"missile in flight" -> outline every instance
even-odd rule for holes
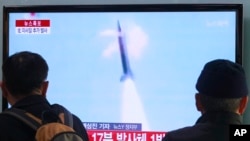
[[[124,38],[121,28],[119,21],[117,22],[118,38],[119,48],[120,52],[122,65],[123,71],[123,75],[121,77],[120,81],[122,82],[129,78],[131,78],[132,80],[133,76],[130,66],[127,52],[127,48],[124,43]]]

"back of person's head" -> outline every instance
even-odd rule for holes
[[[3,80],[9,92],[14,96],[24,96],[29,95],[35,90],[40,88],[42,84],[46,79],[48,74],[48,66],[45,60],[38,54],[26,51],[22,52],[19,52],[8,57],[6,61],[4,62],[2,67],[3,75]]]
[[[196,88],[198,91],[200,95],[200,99],[202,106],[203,107],[205,111],[226,111],[235,112],[239,107],[242,98],[247,96],[248,94],[248,90],[246,77],[245,72],[242,66],[241,65],[228,60],[221,59],[217,59],[209,62],[205,65],[198,79],[196,84]]]

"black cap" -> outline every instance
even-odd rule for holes
[[[228,60],[221,59],[217,59],[207,63],[204,67],[197,81],[196,85],[196,89],[202,94],[218,98],[239,98],[248,95],[248,91],[246,77],[243,67],[241,65]]]

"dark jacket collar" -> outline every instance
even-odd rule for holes
[[[25,107],[29,107],[33,105],[46,104],[50,105],[46,98],[44,96],[38,95],[32,95],[25,97],[15,103],[12,107],[15,108],[25,109]]]

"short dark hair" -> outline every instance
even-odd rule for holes
[[[218,98],[202,94],[200,96],[200,100],[203,107],[205,111],[214,112],[218,111],[221,112],[221,111],[234,112],[237,110],[240,105],[240,102],[242,98]]]
[[[48,65],[41,55],[27,51],[22,51],[24,52],[19,52],[12,55],[5,60],[2,67],[3,75],[3,80],[5,83],[7,88],[13,96],[22,96],[31,94],[33,90],[41,87],[42,83],[46,80],[48,73]]]

